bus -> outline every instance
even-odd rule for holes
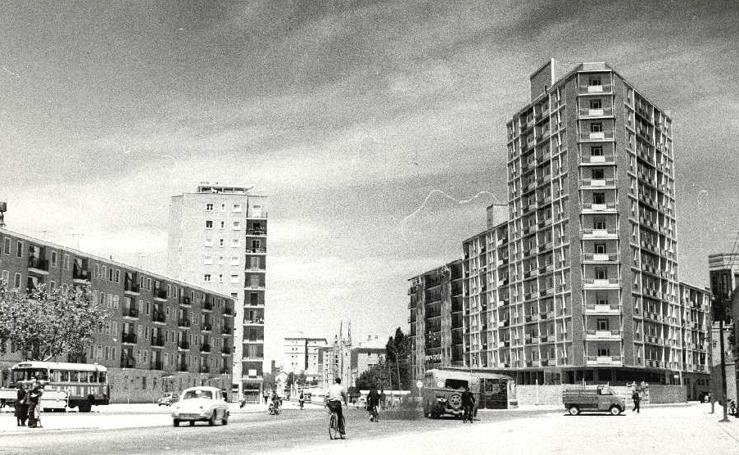
[[[110,389],[107,376],[107,368],[98,364],[29,361],[16,363],[11,369],[10,378],[10,387],[16,387],[18,383],[29,384],[38,381],[43,385],[45,391],[65,392],[67,396],[67,407],[72,408],[77,407],[80,412],[89,412],[92,405],[108,405],[110,398]]]

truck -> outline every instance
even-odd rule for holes
[[[565,408],[570,415],[577,415],[583,412],[607,412],[613,415],[620,415],[626,408],[624,400],[620,397],[608,386],[598,385],[600,386],[585,386],[566,389],[563,391],[562,400]]]

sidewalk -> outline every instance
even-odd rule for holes
[[[76,408],[63,413],[53,412],[45,412],[41,414],[42,428],[32,429],[25,427],[18,427],[12,409],[3,408],[0,414],[0,435],[21,434],[33,432],[67,431],[84,429],[97,430],[135,428],[163,426],[172,426],[171,408],[154,404],[112,404],[105,406],[95,406],[90,413],[79,413]],[[244,408],[240,408],[238,403],[229,403],[231,416],[265,412],[266,408],[263,404],[247,404]]]

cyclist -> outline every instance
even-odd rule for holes
[[[342,406],[342,400],[345,405],[347,404],[347,393],[345,388],[341,384],[341,378],[336,378],[335,383],[329,386],[327,396],[327,406],[329,407],[330,411],[336,413],[338,417],[339,431],[341,435],[345,435],[344,420]]]
[[[475,402],[474,395],[470,391],[468,386],[464,386],[464,391],[461,396],[462,406],[463,406],[464,414],[463,423],[470,422],[468,423],[473,423],[473,411]]]
[[[272,405],[274,414],[278,414],[281,406],[281,400],[276,391],[277,390],[273,390],[271,400],[272,398]]]
[[[370,421],[377,421],[377,409],[379,405],[380,400],[380,396],[377,390],[375,385],[372,385],[367,397],[367,409],[370,415]]]

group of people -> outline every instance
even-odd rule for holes
[[[39,413],[40,409],[39,407],[40,399],[43,394],[43,387],[38,381],[29,386],[19,383],[16,397],[15,406],[15,414],[17,421],[17,426],[27,426],[31,428],[36,428],[41,427],[40,417]]]

